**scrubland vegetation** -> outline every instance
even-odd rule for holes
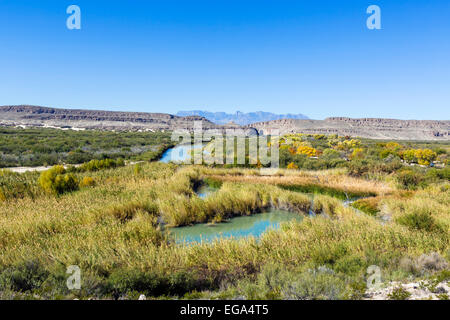
[[[96,131],[92,130],[80,131],[45,128],[29,128],[25,129],[0,127],[0,168],[23,166],[38,166],[62,164],[77,164],[87,162],[94,159],[101,160],[108,158],[115,159],[146,160],[150,161],[159,158],[164,150],[173,145],[169,133]]]
[[[175,298],[318,299],[362,299],[366,290],[367,268],[373,264],[381,268],[383,283],[428,279],[432,281],[450,281],[450,198],[448,169],[411,166],[398,155],[382,157],[379,152],[388,148],[384,143],[337,138],[345,150],[330,146],[330,137],[315,137],[311,147],[318,151],[305,161],[333,161],[343,164],[324,170],[306,170],[280,169],[275,175],[267,176],[256,168],[229,168],[167,164],[152,162],[124,166],[121,161],[92,162],[81,166],[66,168],[57,166],[41,173],[31,172],[20,174],[0,170],[0,298],[136,298],[141,294],[155,298]],[[234,216],[255,214],[271,208],[285,209],[304,216],[303,220],[284,223],[281,228],[264,233],[261,238],[225,239],[193,245],[176,243],[171,236],[171,228],[196,223],[218,223]],[[82,285],[80,290],[68,290],[66,286],[66,267],[77,264],[82,270]],[[204,200],[196,195],[196,188],[203,183],[219,189]],[[301,169],[305,166],[295,157],[304,157],[287,150],[293,162]],[[435,149],[435,146],[405,145],[404,149]],[[398,290],[392,293],[391,298],[407,298],[404,292]],[[334,150],[340,154],[334,161],[321,159],[326,153],[334,158]],[[359,198],[348,206],[341,200]],[[370,164],[375,153],[377,166]],[[354,154],[355,160],[343,158]],[[357,170],[352,165],[365,167]]]

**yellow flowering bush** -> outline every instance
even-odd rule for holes
[[[308,156],[309,157],[317,156],[317,150],[315,148],[307,146],[302,145],[297,148],[297,154],[304,154]]]
[[[291,169],[292,170],[300,168],[294,163],[292,162],[287,165],[287,169]]]

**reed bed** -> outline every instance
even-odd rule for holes
[[[387,195],[393,193],[396,189],[392,184],[380,181],[371,181],[345,175],[342,170],[310,171],[286,170],[281,169],[274,175],[268,176],[262,175],[258,170],[252,169],[232,169],[229,173],[224,169],[215,169],[209,168],[203,170],[202,173],[210,178],[222,181],[266,184],[277,185],[292,189],[296,188],[305,192],[320,193],[320,192],[337,195],[360,196]]]
[[[196,196],[190,196],[185,192],[193,189],[180,189],[178,193],[162,194],[159,198],[157,202],[159,206],[163,220],[170,226],[179,226],[196,223],[209,222],[220,222],[231,217],[239,215],[249,215],[255,213],[261,212],[270,208],[283,209],[299,213],[308,213],[310,206],[310,199],[308,196],[294,192],[286,191],[274,186],[264,185],[253,185],[233,183],[224,183],[220,190],[205,199],[201,199]]]
[[[396,222],[406,226],[413,230],[434,231],[439,231],[444,239],[448,239],[450,228],[450,184],[446,184],[438,186],[432,186],[417,192],[411,198],[385,198],[382,202],[386,210]]]
[[[70,298],[135,296],[141,292],[149,296],[182,296],[194,292],[203,297],[210,297],[232,287],[234,296],[242,295],[250,297],[240,286],[240,281],[253,281],[270,263],[286,270],[309,270],[325,266],[333,271],[346,290],[352,291],[354,281],[364,282],[364,275],[368,265],[379,265],[386,279],[408,277],[412,275],[399,269],[399,261],[404,257],[417,257],[434,251],[449,260],[449,194],[447,186],[437,186],[402,197],[384,199],[380,202],[392,215],[392,220],[384,224],[373,217],[356,213],[353,209],[344,207],[338,200],[324,195],[316,196],[313,209],[325,213],[314,218],[305,217],[303,221],[283,224],[281,229],[267,232],[260,239],[218,240],[210,244],[188,245],[176,245],[166,234],[159,223],[161,219],[171,225],[179,225],[209,221],[218,221],[237,214],[250,214],[271,207],[282,208],[301,213],[308,212],[312,203],[309,196],[277,187],[278,179],[297,182],[303,178],[299,175],[272,177],[259,177],[254,170],[253,181],[245,175],[247,171],[239,169],[243,176],[221,174],[214,169],[192,166],[182,167],[170,164],[151,163],[142,165],[138,171],[131,166],[89,173],[96,182],[94,186],[58,196],[42,195],[7,200],[0,204],[0,297],[33,297],[33,293],[45,298],[65,297]],[[220,190],[203,200],[195,194],[195,186],[204,179],[212,176],[225,178]],[[68,291],[65,284],[68,265],[78,265],[82,271],[82,290]],[[340,172],[333,172],[336,181],[354,181],[366,191],[388,192],[388,188],[342,177]],[[424,212],[433,218],[422,223],[420,219],[401,219],[405,215],[418,214],[420,218]],[[240,177],[245,180],[234,180],[229,177]]]

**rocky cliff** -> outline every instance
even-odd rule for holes
[[[172,130],[176,128],[184,128],[191,129],[194,121],[201,121],[204,128],[216,128],[217,126],[204,118],[196,116],[188,117],[179,117],[168,114],[160,113],[124,112],[103,111],[95,110],[63,109],[50,108],[37,106],[4,106],[0,108],[0,125],[44,126],[61,127],[68,127],[90,129],[117,130]]]
[[[38,126],[64,128],[96,129],[100,130],[155,131],[169,131],[177,129],[185,129],[192,130],[195,121],[201,121],[203,129],[235,130],[244,129],[246,135],[257,134],[269,134],[278,131],[283,134],[290,133],[333,134],[355,136],[377,139],[404,140],[450,140],[450,120],[405,120],[370,118],[363,118],[357,119],[341,117],[328,118],[324,120],[313,120],[285,119],[254,123],[246,126],[240,126],[235,124],[223,125],[217,125],[200,116],[189,116],[183,117],[160,113],[126,112],[121,112],[90,110],[62,109],[23,105],[21,106],[6,106],[0,107],[0,125],[7,126]]]
[[[259,134],[269,134],[278,131],[283,134],[288,133],[327,134],[333,134],[354,136],[377,139],[404,140],[450,140],[450,120],[405,120],[374,118],[361,118],[357,119],[342,117],[334,117],[323,120],[301,120],[287,119],[255,123],[250,126],[256,129]]]
[[[242,129],[248,135],[255,134],[256,130],[233,125],[217,125],[200,116],[191,116],[181,117],[163,113],[125,112],[120,112],[93,110],[69,109],[60,109],[36,106],[20,105],[22,106],[0,106],[0,125],[7,126],[24,126],[65,128],[82,129],[113,130],[122,131],[170,131],[178,129],[187,129],[192,131],[194,126],[194,122],[201,121],[203,129],[217,129],[222,131],[227,129],[231,130]]]

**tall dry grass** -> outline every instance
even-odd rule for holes
[[[223,240],[191,246],[176,244],[166,237],[158,222],[161,217],[174,224],[216,220],[235,214],[246,214],[272,206],[303,212],[309,210],[310,198],[300,193],[289,192],[268,183],[246,183],[226,181],[218,192],[203,200],[194,195],[195,181],[211,175],[202,168],[153,163],[143,164],[137,173],[130,166],[91,173],[96,182],[95,186],[57,197],[44,195],[33,198],[29,197],[0,203],[0,289],[23,290],[47,297],[74,295],[65,288],[65,267],[76,264],[82,269],[83,285],[80,296],[112,296],[134,290],[143,291],[150,295],[181,294],[194,290],[219,290],[222,285],[231,285],[240,279],[251,279],[268,263],[278,264],[283,268],[303,266],[310,268],[326,265],[342,277],[363,275],[368,265],[376,264],[382,268],[385,275],[398,274],[398,261],[404,256],[417,257],[424,253],[437,252],[444,256],[449,252],[448,228],[449,224],[449,199],[448,188],[436,187],[416,193],[402,200],[387,199],[384,205],[391,211],[393,218],[389,223],[381,224],[379,220],[353,211],[340,205],[332,197],[316,196],[315,209],[325,211],[331,218],[320,216],[282,225],[281,229],[268,232],[259,239]],[[420,229],[395,218],[418,211],[428,213],[441,228]]]
[[[345,171],[341,169],[326,170],[320,171],[309,171],[287,170],[282,169],[278,170],[277,174],[270,176],[261,175],[260,171],[256,169],[241,169],[235,168],[228,171],[225,169],[207,168],[202,170],[202,174],[214,179],[222,181],[252,183],[278,185],[292,187],[310,187],[313,191],[315,186],[319,187],[316,189],[329,189],[339,191],[343,193],[357,196],[370,195],[386,195],[392,193],[397,189],[390,183],[379,181],[370,181],[345,175]]]
[[[234,183],[224,183],[220,189],[205,199],[201,199],[196,196],[189,196],[185,192],[161,194],[157,201],[163,220],[170,226],[180,226],[194,223],[209,222],[220,222],[235,215],[248,215],[272,208],[284,209],[299,213],[308,213],[310,205],[310,198],[302,194],[283,190],[277,187],[268,185],[253,185]]]

